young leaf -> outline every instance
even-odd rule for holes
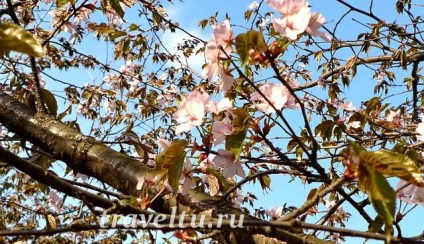
[[[175,163],[180,161],[185,158],[186,152],[183,150],[187,147],[188,143],[186,140],[177,140],[173,142],[172,142],[170,146],[161,153],[160,154],[156,156],[156,171],[159,171],[165,169],[170,169]]]
[[[421,172],[419,168],[415,162],[406,156],[394,152],[383,150],[372,152],[364,152],[359,155],[361,162],[368,165],[373,168],[378,172],[385,175],[395,176],[405,180],[412,184],[420,186],[424,186],[422,177]]]
[[[232,151],[237,160],[242,151],[242,150],[246,136],[247,131],[247,127],[246,126],[248,121],[250,117],[248,113],[244,110],[241,108],[237,108],[234,112],[236,116],[233,122],[233,127],[235,132],[233,134],[226,137],[226,150]]]
[[[112,7],[116,12],[119,16],[119,17],[123,18],[124,14],[124,10],[122,8],[120,4],[120,1],[118,0],[110,0],[110,3]]]
[[[264,52],[267,50],[267,46],[264,40],[262,33],[257,31],[252,30],[245,33],[239,34],[235,39],[236,51],[238,55],[239,55],[241,59],[243,64],[247,64],[249,61],[249,51],[253,49],[255,52],[260,53]]]
[[[175,194],[178,190],[180,178],[183,167],[186,154],[185,148],[187,147],[188,143],[186,140],[176,140],[166,149],[163,152],[156,156],[156,172],[158,173],[166,171],[167,175],[168,182],[174,191]]]
[[[0,24],[0,53],[7,53],[13,51],[24,53],[34,57],[43,57],[44,53],[42,47],[34,37],[33,35],[28,32],[23,28],[15,24],[6,23],[4,24]]]
[[[56,116],[57,114],[58,107],[57,102],[53,94],[49,91],[45,89],[41,89],[41,95],[44,101],[47,106],[48,110],[52,115]]]
[[[391,235],[395,212],[395,203],[396,199],[394,190],[392,189],[384,176],[378,172],[371,166],[366,164],[361,161],[358,167],[358,171],[359,183],[361,187],[363,187],[367,194],[369,195],[370,201],[379,216],[383,221],[385,225],[385,231],[388,239]]]

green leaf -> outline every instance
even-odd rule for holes
[[[178,190],[180,178],[183,167],[186,154],[185,148],[187,147],[188,143],[186,140],[176,140],[166,149],[163,152],[156,156],[156,169],[155,167],[157,173],[167,171],[167,176],[168,182],[176,194]]]
[[[245,33],[239,34],[235,39],[236,51],[237,53],[240,57],[243,64],[244,65],[250,62],[249,52],[252,48],[255,52],[259,53],[263,53],[267,50],[267,46],[264,40],[262,33],[254,30],[252,30]]]
[[[44,55],[43,49],[42,47],[31,33],[28,32],[23,28],[15,24],[11,24],[7,23],[8,24],[0,24],[0,52],[4,54],[9,52],[14,51],[24,53],[34,57],[43,57]]]
[[[379,232],[383,226],[384,224],[384,223],[383,219],[379,216],[377,215],[375,219],[373,221],[369,223],[368,228],[368,232],[375,233]]]
[[[369,195],[370,201],[379,216],[383,221],[385,225],[385,231],[388,242],[391,235],[395,212],[395,203],[396,199],[394,190],[392,189],[384,176],[378,172],[371,166],[361,162],[359,163],[358,170],[359,184],[366,192]]]
[[[321,123],[315,128],[315,134],[319,135],[325,140],[330,140],[333,133],[333,129],[335,125],[334,121],[330,120],[326,120]]]
[[[57,113],[58,107],[57,102],[53,94],[49,91],[45,89],[41,89],[41,95],[43,100],[47,106],[48,109],[50,113],[51,114],[55,116],[57,115]]]
[[[359,156],[361,163],[368,165],[370,167],[372,167],[378,172],[385,175],[395,176],[400,178],[412,184],[419,186],[424,186],[423,181],[420,170],[417,164],[412,160],[406,156],[401,154],[385,150],[380,150],[373,152],[362,152]]]
[[[262,190],[267,191],[265,190],[270,189],[271,181],[271,179],[269,175],[263,175],[258,178],[261,186]]]
[[[211,168],[207,168],[206,170],[206,174],[208,175],[212,175],[217,178],[222,188],[222,191],[225,192],[229,190],[231,186],[228,182],[226,178],[222,175],[222,173],[216,170]]]
[[[124,11],[121,6],[119,0],[109,0],[112,8],[115,10],[118,15],[122,18],[124,17]]]
[[[170,169],[170,167],[182,158],[184,158],[186,153],[184,150],[187,147],[188,143],[186,140],[177,140],[173,142],[172,142],[170,146],[163,151],[163,152],[156,156],[156,170],[159,171],[163,169]]]
[[[250,117],[248,113],[243,109],[239,108],[234,111],[235,117],[233,121],[234,134],[233,132],[233,134],[226,137],[226,146],[225,144],[226,150],[232,151],[236,159],[237,160],[242,151],[245,139],[246,138],[247,128],[246,126]]]
[[[63,6],[67,3],[68,3],[68,0],[56,0],[56,4],[57,8],[61,8]]]

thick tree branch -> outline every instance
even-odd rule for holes
[[[91,137],[86,136],[49,116],[38,114],[2,91],[0,91],[0,123],[10,130],[46,151],[50,152],[56,159],[64,161],[69,167],[76,171],[96,178],[125,194],[135,196],[139,193],[136,189],[139,180],[143,177],[152,177],[153,173],[149,167],[132,158],[117,152]],[[289,229],[285,230],[271,227],[252,226],[246,228],[244,232],[234,232],[226,236],[227,240],[233,239],[238,242],[262,243],[275,238],[282,243],[286,242],[291,243],[327,243],[317,238],[300,233],[295,233]],[[211,214],[233,214],[238,215],[243,214],[240,210],[233,208],[231,204],[218,198],[214,198],[193,190],[190,193],[190,199],[179,197],[178,209],[191,213],[213,212]],[[168,195],[152,203],[152,210],[163,213],[171,213],[175,203],[165,199],[176,199]],[[157,194],[158,189],[151,188],[151,195]],[[249,216],[249,220],[256,219]],[[274,241],[271,243],[280,243]],[[260,239],[260,242],[255,242]]]

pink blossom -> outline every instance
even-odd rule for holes
[[[179,109],[173,114],[173,118],[180,124],[176,126],[176,134],[179,134],[183,132],[191,130],[195,126],[199,126],[203,124],[203,120],[205,116],[206,108],[210,102],[209,95],[202,91],[198,90],[191,93],[188,97],[184,99]]]
[[[318,13],[313,13],[310,19],[308,27],[307,26],[306,30],[309,34],[313,36],[322,38],[324,41],[331,42],[331,38],[330,37],[327,33],[319,31],[318,29],[322,27],[322,26],[325,22],[325,19],[322,14]]]
[[[212,126],[212,130],[214,142],[215,145],[218,145],[222,143],[225,139],[227,135],[231,135],[234,131],[234,129],[232,125],[230,120],[226,117],[221,121],[215,121]]]
[[[137,90],[139,88],[140,80],[139,80],[135,78],[133,78],[128,84],[130,85],[129,90],[129,92],[133,92]]]
[[[228,54],[232,51],[231,45],[232,41],[234,38],[234,34],[232,30],[231,29],[230,23],[228,19],[227,19],[222,23],[216,23],[214,27],[213,28],[213,39],[219,48],[220,45],[224,48],[226,53]]]
[[[272,8],[276,10],[282,14],[286,16],[296,14],[300,11],[300,9],[304,7],[308,7],[308,3],[304,0],[266,0],[266,1],[270,6]]]
[[[241,162],[238,158],[236,161],[236,158],[232,152],[227,150],[221,149],[218,150],[218,155],[215,156],[212,161],[219,167],[224,167],[223,172],[223,176],[227,178],[230,178],[236,175],[240,176],[241,177],[245,177],[245,173],[242,167]]]
[[[104,81],[108,83],[108,85],[112,86],[112,89],[116,91],[121,88],[120,76],[116,74],[108,74],[103,78],[103,82]]]
[[[94,12],[90,9],[85,7],[81,7],[77,12],[77,13],[74,19],[73,24],[78,25],[82,23],[80,22],[87,21],[89,17],[89,13],[90,14]]]
[[[88,107],[86,103],[80,103],[77,108],[77,114],[82,115],[86,115],[88,112]]]
[[[213,77],[217,76],[220,82],[220,90],[225,92],[229,90],[233,84],[234,80],[233,76],[219,63],[220,59],[226,59],[230,54],[232,50],[231,43],[234,38],[234,34],[232,30],[230,25],[229,20],[225,20],[224,23],[217,23],[213,28],[213,38],[206,43],[205,51],[205,55],[207,63],[203,71],[203,76],[212,82]],[[220,47],[224,49],[225,53],[220,49]]]
[[[285,208],[281,207],[272,207],[268,209],[265,212],[267,215],[273,219],[278,219],[282,217],[283,215],[283,209]]]
[[[172,85],[168,87],[167,91],[163,91],[157,98],[158,104],[161,105],[170,105],[174,102],[175,98],[175,94],[177,93],[176,87]]]
[[[241,193],[244,191],[237,189],[236,192],[236,196],[233,203],[233,207],[238,208],[240,208],[242,203],[244,202],[245,196]]]
[[[56,211],[59,211],[63,203],[63,199],[57,195],[58,194],[54,191],[50,191],[47,197],[48,201],[55,207]]]
[[[180,189],[181,194],[184,195],[188,194],[188,193],[191,188],[196,186],[195,182],[193,178],[193,169],[192,164],[189,159],[186,159],[184,165],[181,175],[181,180],[183,181],[183,185]]]
[[[397,194],[396,194],[398,198],[403,201],[412,204],[417,204],[424,205],[424,188],[413,185],[401,179],[397,185],[397,190],[398,190]]]
[[[402,111],[398,110],[395,112],[391,110],[390,109],[389,114],[386,118],[387,121],[391,122],[397,126],[397,127],[401,127],[403,125],[404,121],[401,117],[401,112]]]
[[[160,147],[165,150],[166,149],[171,145],[171,142],[165,139],[161,138],[156,141],[156,142],[159,146]]]
[[[288,15],[282,18],[273,18],[273,24],[275,31],[288,38],[292,40],[297,40],[297,35],[303,33],[306,29],[309,23],[311,16],[310,8],[307,6],[303,6],[298,13],[292,15]]]
[[[218,102],[212,102],[212,101],[208,103],[208,105],[207,110],[212,113],[217,114],[223,111],[224,111],[228,110],[232,108],[232,103],[228,98],[224,98]]]
[[[258,8],[259,7],[259,3],[256,1],[252,2],[252,3],[248,5],[248,9],[250,10],[254,10]]]
[[[154,176],[153,178],[151,177],[144,176],[142,177],[138,177],[137,180],[136,190],[143,190],[141,189],[145,186],[151,186],[155,184],[157,180]]]
[[[179,134],[183,132],[191,130],[194,126],[198,126],[202,125],[205,114],[205,105],[198,99],[187,99],[183,105],[178,109],[178,111],[174,113],[173,117],[179,124],[176,128],[176,134]]]
[[[110,113],[114,112],[116,109],[116,101],[113,99],[109,99],[105,100],[105,101],[103,105],[104,106],[102,107]]]
[[[275,108],[279,110],[283,108],[283,107],[296,108],[297,106],[293,97],[288,90],[283,84],[279,84],[267,83],[260,88],[260,90],[263,94],[271,103]],[[265,99],[259,92],[254,92],[251,97],[251,100],[255,102],[255,105],[258,110],[263,112],[267,114],[276,112],[275,110]]]
[[[121,72],[125,75],[131,76],[135,76],[135,73],[136,69],[141,65],[135,64],[133,64],[131,60],[127,60],[125,64],[126,65],[121,66],[120,71]]]
[[[41,0],[41,2],[43,2],[47,4],[51,4],[56,3],[56,0]]]

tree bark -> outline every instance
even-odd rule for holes
[[[78,172],[94,177],[100,181],[108,184],[122,193],[134,196],[138,194],[136,187],[139,179],[143,177],[150,177],[154,174],[151,168],[134,159],[116,151],[91,137],[85,135],[48,115],[38,114],[33,110],[27,107],[4,92],[0,90],[0,123],[14,133],[51,154],[51,156],[66,163],[69,167]],[[192,190],[189,195],[189,199],[180,197],[175,201],[169,201],[176,198],[170,195],[164,195],[152,203],[151,208],[157,212],[169,214],[177,201],[178,209],[183,210],[187,213],[198,213],[207,212],[214,214],[242,214],[242,212],[231,204],[219,198],[214,198],[202,193]],[[314,237],[294,232],[289,229],[284,229],[265,226],[246,226],[243,232],[239,231],[228,232],[221,236],[228,242],[238,243],[330,243]],[[158,189],[152,189],[152,196],[157,193]],[[250,215],[248,219],[256,219]]]

